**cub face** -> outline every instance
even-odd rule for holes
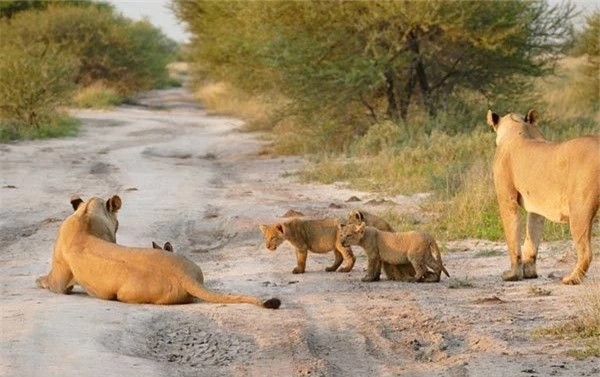
[[[271,251],[275,251],[279,245],[285,241],[284,230],[283,224],[279,223],[278,224],[268,225],[260,225],[260,229],[263,235],[265,243],[266,248]]]
[[[347,247],[359,244],[362,239],[364,235],[366,226],[365,222],[361,222],[360,224],[349,224],[344,226],[340,224],[340,232],[339,236],[342,246]]]

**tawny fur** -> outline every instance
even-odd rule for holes
[[[394,266],[411,264],[415,271],[415,276],[410,281],[438,282],[442,271],[448,276],[448,272],[443,265],[438,247],[433,237],[426,233],[413,231],[401,233],[395,233],[380,231],[373,227],[366,226],[364,222],[358,225],[353,223],[342,227],[339,236],[341,245],[358,245],[364,249],[368,257],[367,275],[361,280],[366,281],[379,281],[383,261]],[[387,275],[392,280],[393,276]]]
[[[333,218],[317,220],[309,220],[296,218],[287,222],[268,225],[260,225],[260,229],[263,235],[266,247],[271,251],[275,251],[279,245],[285,241],[289,241],[295,249],[297,260],[297,265],[292,272],[296,274],[305,272],[307,256],[309,251],[316,253],[326,253],[332,251],[334,252],[335,260],[333,265],[325,269],[329,272],[336,271],[343,261],[345,261],[345,266],[339,269],[340,272],[348,272],[352,270],[355,262],[355,258],[350,247],[344,247],[340,244],[337,236],[339,221]]]
[[[496,151],[493,166],[494,184],[506,237],[510,256],[511,268],[503,273],[503,279],[510,281],[537,277],[536,266],[537,254],[545,218],[555,222],[568,222],[578,255],[578,261],[574,270],[561,281],[566,284],[581,284],[592,260],[591,239],[592,223],[600,205],[600,135],[586,136],[556,143],[545,140],[537,125],[538,112],[530,110],[525,118],[513,113],[501,117],[489,110],[487,116],[487,121],[496,133]],[[519,205],[528,212],[525,245],[521,255]]]
[[[279,299],[272,299],[264,302],[254,297],[228,295],[211,292],[203,287],[203,275],[201,269],[193,262],[182,256],[156,249],[124,247],[97,237],[89,231],[98,227],[110,217],[110,213],[114,208],[105,205],[104,201],[98,198],[93,198],[80,204],[75,212],[64,221],[59,230],[52,260],[52,268],[49,274],[36,280],[38,286],[57,293],[70,293],[70,282],[77,281],[90,295],[107,300],[117,300],[129,303],[180,304],[193,302],[196,297],[209,302],[222,303],[250,303],[269,308],[279,308]]]
[[[352,210],[348,215],[348,224],[354,224],[358,225],[363,222],[365,222],[367,226],[371,226],[381,231],[395,232],[395,230],[382,218],[376,215],[360,210]],[[415,271],[411,264],[401,265],[393,265],[382,261],[382,267],[388,279],[398,281],[405,281],[405,282],[413,280],[415,275]]]

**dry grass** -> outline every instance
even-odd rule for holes
[[[196,98],[202,102],[207,108],[216,113],[235,116],[242,118],[247,122],[247,129],[252,130],[264,130],[273,128],[273,115],[278,107],[274,102],[269,99],[258,96],[252,96],[248,95],[226,83],[221,82],[205,84],[197,90],[195,94]]]
[[[105,84],[101,82],[97,82],[89,86],[78,89],[73,98],[73,105],[80,108],[109,109],[123,102],[123,97],[119,95],[115,89],[109,87]]]
[[[600,281],[587,280],[581,287],[581,294],[574,299],[576,310],[574,318],[554,326],[537,329],[533,332],[535,336],[548,336],[556,338],[571,339],[579,339],[581,346],[570,350],[569,354],[574,357],[581,359],[589,357],[600,357]]]

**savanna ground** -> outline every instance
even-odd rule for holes
[[[0,295],[1,325],[0,376],[20,376],[315,376],[591,376],[600,373],[598,358],[576,359],[568,354],[584,346],[584,341],[534,336],[536,328],[548,328],[574,319],[585,293],[597,288],[600,267],[595,259],[583,287],[563,286],[558,279],[575,265],[575,253],[569,240],[542,244],[539,259],[539,279],[519,282],[502,282],[499,275],[508,265],[505,244],[474,240],[445,242],[444,262],[452,277],[437,284],[415,284],[392,282],[362,283],[367,263],[363,252],[356,248],[357,264],[350,274],[324,272],[334,256],[310,254],[305,275],[292,275],[296,257],[288,243],[272,254],[265,249],[258,225],[282,220],[290,209],[310,216],[344,216],[350,209],[361,208],[375,213],[393,210],[401,214],[418,214],[425,195],[384,197],[335,185],[299,184],[292,174],[304,165],[298,157],[273,157],[263,153],[261,137],[240,131],[240,120],[211,115],[193,104],[182,89],[150,93],[141,100],[146,107],[120,107],[112,111],[77,111],[84,124],[79,137],[1,145]],[[202,303],[179,306],[130,305],[91,298],[78,289],[76,295],[58,295],[35,287],[35,278],[49,270],[53,244],[60,221],[72,212],[68,200],[72,192],[86,197],[120,194],[125,202],[120,213],[119,244],[148,247],[152,241],[172,241],[176,250],[202,266],[209,289],[282,299],[281,310],[272,311],[248,305],[221,305]],[[347,201],[355,195],[360,201]]]

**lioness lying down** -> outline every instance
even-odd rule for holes
[[[381,267],[383,263],[395,266],[411,264],[415,271],[415,276],[408,281],[438,282],[442,271],[448,276],[448,272],[443,265],[438,247],[434,239],[427,233],[414,231],[402,233],[395,233],[380,231],[373,227],[368,227],[364,222],[360,224],[352,224],[341,226],[339,236],[341,244],[345,246],[356,245],[361,246],[368,255],[368,263],[367,274],[362,280],[367,282],[380,280]],[[388,274],[388,271],[394,271],[394,268],[384,269],[390,280],[396,280],[393,275]],[[434,252],[437,259],[433,257]]]
[[[292,273],[296,274],[305,272],[306,263],[308,251],[319,253],[326,253],[332,250],[334,251],[335,260],[333,265],[325,269],[329,272],[336,271],[344,260],[346,265],[338,271],[343,272],[348,272],[352,270],[355,262],[355,258],[350,247],[344,247],[340,244],[337,236],[339,221],[336,219],[306,220],[297,218],[284,223],[278,223],[270,225],[260,225],[260,229],[263,235],[266,247],[269,251],[275,251],[280,244],[287,240],[294,246],[296,252],[297,262],[297,266],[293,269]]]
[[[263,302],[255,297],[228,295],[211,292],[203,287],[203,275],[201,269],[194,263],[183,256],[156,249],[124,247],[104,240],[92,234],[90,230],[98,227],[110,217],[110,209],[109,202],[117,200],[118,195],[105,203],[102,199],[94,198],[79,204],[76,211],[65,220],[60,226],[52,260],[52,268],[49,274],[37,279],[37,285],[57,293],[70,293],[74,281],[85,289],[90,295],[107,300],[116,300],[129,303],[180,304],[193,302],[196,297],[209,302],[222,303],[252,303],[263,307],[277,309],[281,302],[275,298]]]
[[[546,141],[537,126],[538,112],[531,109],[524,118],[514,113],[510,113],[502,117],[488,110],[487,121],[496,133],[496,149],[493,167],[494,184],[509,251],[511,268],[503,273],[502,278],[508,281],[537,277],[536,266],[537,254],[545,218],[555,222],[568,222],[578,255],[577,265],[573,271],[562,279],[563,284],[579,284],[588,270],[592,257],[591,243],[592,223],[600,205],[600,135],[580,137],[557,143]],[[528,212],[525,243],[522,257],[520,242],[520,216],[518,210],[519,205]]]

